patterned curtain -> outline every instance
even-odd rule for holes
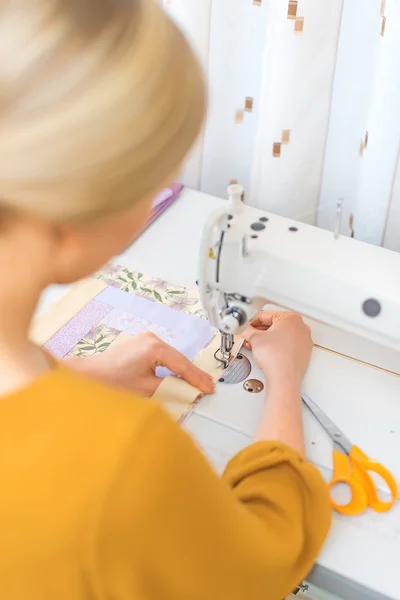
[[[209,83],[210,107],[205,129],[185,166],[182,179],[186,185],[225,198],[229,182],[239,181],[246,188],[246,203],[329,229],[335,226],[338,203],[342,206],[341,233],[400,251],[400,0],[160,0],[165,8],[184,30],[199,54]]]

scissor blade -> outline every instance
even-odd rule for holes
[[[352,447],[352,443],[348,439],[336,425],[324,412],[306,393],[302,393],[302,397],[303,401],[331,438],[334,442],[336,447],[337,446],[341,447],[345,452],[349,453]]]

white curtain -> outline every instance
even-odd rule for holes
[[[392,200],[389,212],[384,241],[384,246],[394,251],[400,252],[400,158],[399,158],[393,189]]]
[[[336,198],[343,195],[348,212],[353,212],[355,237],[379,245],[383,244],[394,247],[393,236],[384,235],[390,220],[400,234],[400,219],[393,214],[395,202],[393,187],[399,160],[400,138],[400,0],[395,0],[351,0],[345,0],[339,44],[325,163],[321,191],[321,208],[328,207],[320,216],[318,223],[323,226],[331,225]],[[343,233],[348,233],[348,214],[344,214]]]
[[[190,41],[197,53],[199,57],[205,73],[207,74],[209,69],[209,58],[211,18],[211,6],[212,0],[163,0],[164,6],[170,14],[178,23],[178,24]],[[201,185],[202,171],[202,165],[204,142],[204,133],[203,131],[186,162],[184,169],[181,175],[182,183],[192,188],[200,189]]]
[[[257,131],[251,194],[252,204],[286,216],[314,223],[318,206],[331,101],[338,39],[342,8],[342,0],[301,0],[294,2],[271,0],[269,4],[268,27],[262,77],[263,81],[261,103],[262,109]]]
[[[254,147],[254,143],[259,111],[259,97],[262,80],[262,65],[268,18],[268,0],[162,0],[164,7],[183,29],[197,51],[204,67],[209,87],[209,113],[204,133],[185,167],[181,180],[184,184],[217,196],[226,197],[226,189],[230,181],[238,180],[249,193]]]
[[[205,130],[185,167],[182,177],[184,184],[224,198],[229,181],[238,181],[246,188],[246,203],[329,229],[334,228],[338,199],[343,201],[341,233],[400,251],[400,0],[160,0],[185,31],[199,54],[209,82],[210,106]]]

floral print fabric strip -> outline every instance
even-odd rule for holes
[[[87,357],[92,356],[98,353],[104,352],[113,341],[117,338],[121,331],[108,326],[104,324],[98,324],[88,334],[83,337],[69,353],[68,355],[71,356]]]
[[[176,310],[198,317],[206,319],[206,314],[201,304],[197,290],[189,290],[185,287],[173,284],[163,280],[144,275],[143,273],[136,273],[123,266],[119,265],[110,264],[95,275],[95,278],[101,279],[110,286],[118,288],[128,293],[133,293],[138,295],[163,304]]]

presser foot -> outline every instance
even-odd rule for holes
[[[244,342],[245,341],[241,340],[237,347],[235,344],[235,352],[231,353],[223,352],[221,348],[218,348],[214,354],[214,357],[217,362],[219,362],[223,370],[227,369],[235,358],[242,347]]]
[[[220,366],[222,366],[223,370],[226,370],[228,367],[232,358],[231,356],[227,357],[223,355],[221,349],[217,349],[214,355],[215,360],[220,363]]]

